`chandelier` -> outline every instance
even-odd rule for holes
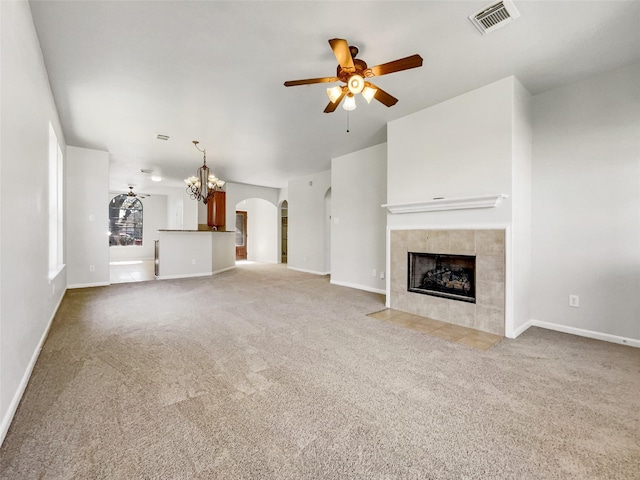
[[[193,143],[197,150],[203,153],[203,164],[197,171],[197,175],[186,178],[184,181],[187,185],[186,191],[190,194],[190,198],[198,201],[202,200],[205,205],[212,198],[215,191],[221,190],[225,183],[224,181],[219,179],[212,174],[206,164],[206,148],[200,149],[198,146],[199,142],[194,139]]]

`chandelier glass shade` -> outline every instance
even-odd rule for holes
[[[206,149],[200,149],[198,146],[199,141],[193,141],[194,145],[199,151],[203,153],[203,164],[197,171],[196,176],[191,176],[183,180],[187,186],[186,190],[192,199],[203,202],[206,205],[216,191],[221,190],[225,183],[224,181],[219,179],[214,175],[210,171],[206,164]]]

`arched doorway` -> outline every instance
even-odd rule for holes
[[[244,260],[271,263],[277,263],[279,255],[278,234],[278,225],[277,221],[278,211],[277,206],[268,201],[260,198],[249,198],[235,204],[236,222],[235,226],[236,234],[236,260]]]

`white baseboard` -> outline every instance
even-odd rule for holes
[[[599,332],[547,322],[532,319],[529,325],[575,335],[590,338],[633,347],[640,348],[640,340]]]
[[[303,269],[295,267],[287,266],[287,268],[296,271],[318,275],[324,276],[329,275],[330,275],[330,272],[320,272],[311,270]]]
[[[529,328],[533,325],[531,320],[526,321],[524,324],[517,328],[512,332],[512,335],[506,334],[505,337],[515,339],[523,333]]]
[[[0,424],[0,446],[3,443],[7,433],[31,376],[34,367],[50,330],[53,321],[66,292],[66,288],[60,297],[60,298],[50,318],[43,334],[35,350],[32,355],[31,359],[14,395],[7,411]]]
[[[382,294],[386,294],[386,291],[383,289],[378,289],[370,287],[348,283],[349,282],[334,281],[333,278],[330,282],[330,283],[335,285],[347,287],[366,291],[374,293]]]
[[[186,274],[172,275],[168,275],[157,276],[155,277],[159,280],[178,279],[186,278],[199,277],[209,276],[213,275],[213,272],[209,272],[207,273],[202,273]],[[230,268],[234,268],[236,267],[232,267]]]
[[[111,283],[109,282],[94,282],[96,283],[77,284],[69,285],[68,284],[67,289],[86,288],[92,287],[107,286],[111,285]]]
[[[234,265],[229,267],[228,267],[218,270],[214,271],[213,274],[216,274],[231,270],[236,268],[236,266]]]

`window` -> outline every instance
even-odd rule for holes
[[[134,196],[124,194],[115,196],[110,202],[109,207],[109,246],[141,246],[143,239],[143,209],[142,202]]]

